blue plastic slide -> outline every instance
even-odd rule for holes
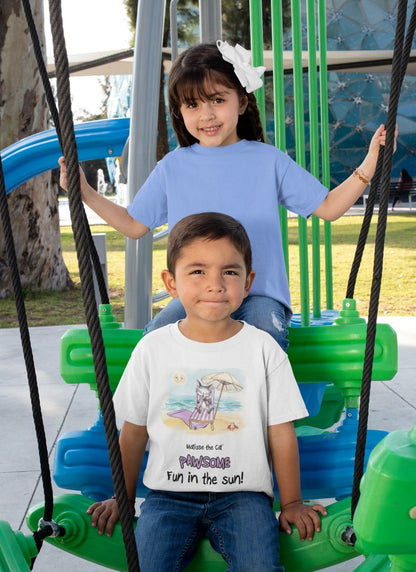
[[[7,193],[37,175],[58,166],[58,159],[62,155],[55,129],[51,129],[25,138],[13,144],[1,151],[2,160]],[[126,141],[129,135],[130,118],[120,118],[80,123],[75,125],[75,134],[77,143],[79,160],[82,161],[121,155]]]

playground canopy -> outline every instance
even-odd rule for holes
[[[68,55],[70,68],[77,66],[84,68],[71,71],[71,76],[112,75],[132,75],[134,58],[133,50],[108,51]],[[344,51],[327,51],[327,57],[328,71],[339,71],[346,68],[349,72],[381,73],[390,73],[393,54],[393,50],[346,50]],[[283,63],[285,71],[293,70],[293,51],[283,51]],[[412,50],[406,73],[410,75],[416,75],[416,50]],[[264,63],[267,71],[272,71],[273,67],[272,51],[266,50],[264,54]],[[171,61],[171,48],[163,48],[165,71],[169,72]],[[54,60],[51,56],[48,60],[47,69],[50,74],[55,72]],[[309,59],[308,52],[302,51],[302,66],[307,67]],[[317,54],[317,62],[319,65],[319,54]],[[92,67],[88,66],[90,61]]]

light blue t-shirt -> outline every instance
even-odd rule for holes
[[[243,224],[250,238],[253,254],[253,268],[256,274],[250,294],[270,297],[277,300],[290,309],[290,295],[283,254],[278,208],[279,204],[291,211],[304,217],[310,216],[326,197],[328,191],[318,180],[294,161],[290,157],[271,145],[253,141],[242,140],[234,144],[220,147],[205,147],[197,144],[172,151],[159,162],[128,207],[129,214],[135,219],[152,229],[167,223],[171,229],[174,224],[187,215],[210,211],[221,212],[234,217]]]

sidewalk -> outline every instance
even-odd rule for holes
[[[3,437],[0,444],[0,519],[8,521],[14,530],[21,529],[26,535],[28,531],[24,520],[27,508],[43,500],[43,492],[40,477],[38,454],[19,333],[18,329],[1,329],[0,337],[0,432]],[[53,465],[55,443],[60,436],[68,431],[86,429],[95,423],[97,416],[97,400],[88,385],[67,385],[59,375],[59,358],[60,338],[71,326],[30,328],[31,336],[51,465]],[[369,428],[386,430],[410,429],[416,421],[416,317],[392,317],[381,321],[390,323],[397,333],[399,342],[399,372],[392,381],[373,383],[370,407]],[[45,543],[36,562],[34,570],[69,572],[100,572],[104,568],[72,556]],[[325,570],[331,572],[352,572],[361,561],[357,559]],[[56,495],[67,491],[54,487]]]

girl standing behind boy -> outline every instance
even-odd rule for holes
[[[304,217],[314,214],[325,220],[335,221],[357,201],[374,174],[380,145],[385,145],[385,126],[380,124],[371,141],[368,153],[359,167],[342,183],[330,192],[313,176],[280,150],[265,143],[258,108],[253,91],[263,85],[260,76],[265,69],[248,65],[244,48],[219,41],[215,44],[201,44],[188,48],[173,63],[168,82],[169,113],[180,147],[169,153],[159,162],[128,207],[116,205],[95,191],[81,173],[81,191],[84,202],[111,226],[130,238],[140,238],[150,230],[167,223],[171,228],[186,215],[209,211],[223,212],[239,220],[247,230],[253,248],[253,266],[256,276],[251,292],[233,316],[269,332],[285,351],[288,347],[287,326],[292,315],[288,282],[284,263],[278,205]],[[179,300],[174,298],[145,328],[149,331],[184,318],[185,312]],[[61,187],[66,188],[65,160],[61,157]]]

